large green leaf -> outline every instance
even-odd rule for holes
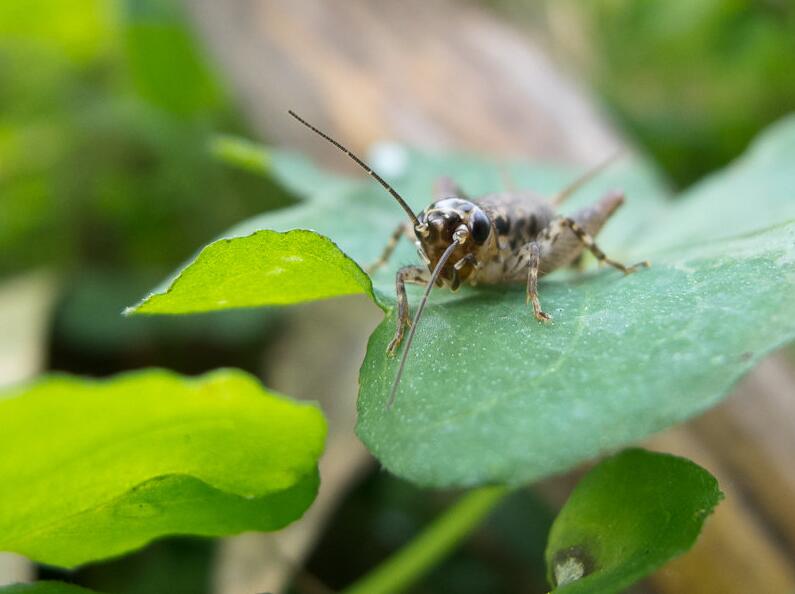
[[[165,371],[155,370],[124,375],[110,380],[93,381],[57,376],[0,395],[0,481],[0,550],[18,552],[40,562],[67,567],[129,551],[165,534],[223,535],[248,530],[275,530],[300,517],[315,497],[318,482],[316,467],[325,436],[325,422],[318,408],[266,393],[255,379],[240,371],[224,370],[190,380]]]
[[[548,279],[540,288],[542,302],[556,321],[544,327],[532,319],[521,288],[466,291],[454,300],[430,307],[416,339],[394,410],[383,407],[396,371],[396,361],[383,356],[395,322],[387,318],[372,335],[361,373],[358,434],[387,468],[418,483],[434,485],[475,484],[492,481],[524,482],[567,468],[604,451],[626,444],[703,411],[724,396],[736,380],[766,354],[795,337],[795,173],[793,169],[795,120],[790,119],[768,135],[731,169],[704,182],[645,222],[645,231],[616,253],[624,260],[652,259],[653,267],[626,278],[612,270],[592,271],[578,278]]]
[[[560,594],[608,594],[620,591],[691,547],[694,543],[706,518],[722,498],[717,482],[706,470],[683,458],[633,449],[624,452],[602,462],[588,473],[577,486],[552,526],[545,555],[551,583]]]
[[[574,197],[565,209],[572,210],[616,186],[626,190],[628,201],[598,238],[601,245],[616,258],[632,261],[651,257],[654,267],[626,278],[611,269],[554,275],[540,284],[541,302],[555,318],[554,324],[539,325],[525,304],[523,287],[497,287],[435,292],[419,330],[393,410],[384,407],[398,363],[384,354],[394,329],[394,271],[399,265],[416,260],[413,247],[404,241],[387,269],[373,277],[374,298],[389,314],[372,335],[360,377],[358,435],[389,470],[420,484],[442,486],[527,481],[558,471],[694,415],[717,402],[758,359],[795,336],[795,169],[795,119],[791,118],[770,131],[734,166],[706,180],[676,201],[666,200],[666,192],[647,167],[631,162],[617,164]],[[390,230],[402,220],[398,206],[375,184],[334,178],[315,171],[299,159],[274,153],[267,162],[271,172],[294,191],[310,196],[302,205],[251,219],[229,231],[226,238],[245,237],[260,229],[308,228],[332,238],[338,247],[361,266],[377,258]],[[416,209],[428,203],[433,178],[444,173],[455,178],[473,196],[501,188],[505,170],[517,185],[551,195],[574,174],[550,167],[513,165],[503,167],[475,157],[408,154],[402,170],[388,178]],[[219,295],[193,291],[196,309],[218,309]],[[223,267],[201,269],[196,261],[181,274],[224,275]],[[268,258],[266,245],[264,251],[239,254],[247,267]],[[316,296],[340,294],[306,276]],[[235,242],[218,241],[210,246],[231,253]],[[415,305],[419,291],[410,289],[409,298]],[[387,174],[388,160],[374,166]],[[230,291],[248,289],[229,284]]]

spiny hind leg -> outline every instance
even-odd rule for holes
[[[636,272],[640,268],[650,267],[649,261],[643,261],[630,266],[625,265],[608,257],[597,245],[593,237],[589,234],[571,218],[564,218],[560,220],[561,227],[570,229],[585,248],[589,250],[597,259],[600,263],[604,263],[621,271],[626,275]]]
[[[532,302],[535,319],[543,322],[551,320],[551,316],[542,311],[538,295],[537,287],[541,258],[541,250],[540,245],[536,242],[532,242],[523,247],[523,251],[529,261],[527,282],[526,301],[528,304]]]
[[[394,356],[403,339],[405,329],[411,326],[408,302],[405,287],[406,283],[425,285],[430,281],[430,275],[428,270],[419,266],[408,266],[400,269],[396,274],[397,314],[396,325],[396,331],[394,336],[387,348],[387,355]]]
[[[392,233],[381,255],[378,260],[366,267],[365,271],[370,275],[374,274],[377,270],[386,264],[393,253],[401,237],[409,232],[409,226],[405,223],[401,223]]]

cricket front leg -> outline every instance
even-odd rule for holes
[[[526,301],[528,304],[532,302],[535,318],[541,322],[545,322],[551,320],[551,316],[542,311],[538,295],[537,287],[541,258],[541,246],[536,242],[530,242],[523,250],[528,256],[529,261],[527,283]]]
[[[365,271],[368,275],[372,275],[380,268],[386,264],[393,253],[401,237],[402,236],[408,233],[409,227],[406,223],[401,223],[392,233],[381,255],[378,260],[366,267]]]
[[[411,327],[411,321],[409,315],[409,310],[408,301],[405,288],[406,283],[425,285],[430,281],[430,275],[428,270],[419,266],[408,266],[400,269],[396,274],[397,314],[396,325],[396,331],[394,336],[387,348],[387,355],[394,356],[402,341],[406,328]]]

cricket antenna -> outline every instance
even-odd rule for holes
[[[551,199],[551,203],[555,206],[559,206],[561,204],[578,190],[621,156],[623,151],[618,150],[604,160],[585,172],[561,190]]]
[[[433,272],[413,320],[401,358],[396,377],[392,386],[389,398],[386,405],[387,410],[391,408],[395,400],[397,392],[407,359],[408,354],[421,316],[428,300],[429,295],[446,263],[456,248],[460,245],[460,241],[457,239],[448,246],[438,262],[436,267]]]
[[[338,148],[351,158],[392,195],[408,215],[415,227],[419,226],[419,222],[415,214],[403,198],[398,193],[395,189],[391,186],[378,174],[363,161],[348,149],[338,142],[302,118],[293,111],[288,109],[289,114],[301,123]]]

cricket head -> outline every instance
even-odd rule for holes
[[[478,260],[478,252],[486,246],[492,236],[492,225],[487,215],[473,202],[456,197],[449,197],[435,202],[419,214],[414,230],[417,237],[430,261],[430,268],[434,270],[450,245],[457,244],[441,270],[439,276],[451,282],[453,290],[475,270],[475,265]]]

